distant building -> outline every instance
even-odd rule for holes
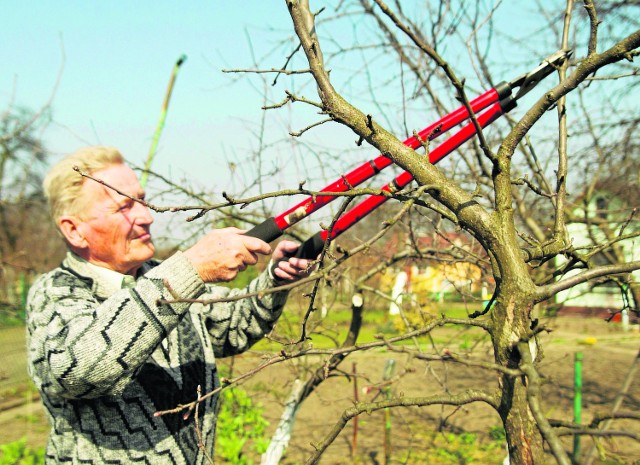
[[[592,253],[588,263],[595,266],[622,263],[640,259],[640,238],[630,238],[614,242],[611,246],[603,248],[599,245],[638,230],[640,226],[638,219],[634,217],[634,207],[604,186],[599,186],[588,199],[581,199],[582,203],[573,210],[572,221],[566,226],[574,248],[584,253]],[[621,318],[620,311],[626,307],[635,305],[632,296],[632,287],[640,284],[640,270],[635,272],[619,276],[620,280],[606,279],[583,283],[556,295],[556,301],[560,306],[560,314],[579,314],[604,317],[617,320]],[[638,193],[626,191],[623,195],[638,202]],[[584,270],[577,269],[566,273],[564,277],[575,275]],[[627,186],[630,191],[639,190],[633,186]],[[566,263],[565,257],[560,257],[560,264]]]
[[[451,300],[487,300],[488,289],[493,289],[493,278],[483,277],[481,267],[470,262],[469,256],[484,256],[483,248],[468,235],[453,232],[420,237],[417,246],[425,252],[422,259],[405,263],[403,267],[394,267],[387,269],[382,279],[382,286],[391,291],[393,301],[390,306],[390,313],[395,314],[399,312],[399,305],[405,297],[410,297],[414,303],[439,302]],[[386,250],[396,250],[397,246],[389,244]]]

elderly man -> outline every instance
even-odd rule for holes
[[[86,464],[202,464],[212,449],[215,435],[215,395],[202,402],[198,409],[201,447],[192,416],[186,421],[180,413],[157,416],[153,413],[194,401],[198,386],[206,393],[220,386],[214,358],[240,354],[270,331],[281,313],[287,294],[283,292],[254,294],[280,283],[294,281],[306,273],[308,261],[294,258],[282,260],[298,248],[294,242],[282,241],[274,250],[271,263],[276,263],[242,290],[208,284],[232,280],[238,273],[272,251],[269,245],[234,228],[213,230],[190,248],[160,262],[151,259],[155,252],[150,232],[152,218],[146,206],[127,197],[145,198],[139,181],[117,150],[106,147],[89,147],[69,156],[53,167],[43,183],[52,215],[70,251],[60,267],[39,278],[30,289],[28,304],[29,371],[40,392],[52,426],[45,463]],[[254,296],[218,304],[184,303],[185,299],[205,300],[232,297],[253,292]],[[80,176],[74,165],[105,184]]]

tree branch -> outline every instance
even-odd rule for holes
[[[602,266],[585,271],[576,275],[565,278],[560,281],[554,283],[538,287],[536,295],[536,302],[540,302],[545,300],[560,292],[591,280],[612,275],[624,273],[629,273],[640,269],[640,261],[633,261],[627,263]]]
[[[373,403],[359,403],[343,412],[341,417],[326,436],[319,443],[313,444],[315,451],[307,460],[304,464],[309,465],[316,464],[324,452],[335,440],[340,433],[351,419],[363,413],[369,414],[372,412],[388,408],[403,407],[421,407],[431,405],[446,405],[461,406],[476,402],[483,402],[497,409],[497,395],[492,395],[480,390],[469,390],[457,395],[437,395],[426,397],[405,397],[395,398]]]
[[[559,465],[571,465],[571,462],[560,441],[543,413],[540,404],[540,388],[541,380],[539,375],[534,366],[533,361],[528,342],[518,342],[518,349],[522,361],[519,368],[527,375],[527,397],[532,415],[534,416],[537,426],[545,440],[549,445],[556,460]]]

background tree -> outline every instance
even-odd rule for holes
[[[48,106],[37,112],[11,106],[0,115],[0,254],[2,258],[0,272],[0,304],[2,308],[2,317],[14,317],[19,315],[22,310],[24,297],[32,278],[57,263],[62,255],[63,246],[50,220],[41,185],[43,174],[46,168],[46,151],[41,142],[41,136],[49,121]]]

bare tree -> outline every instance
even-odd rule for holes
[[[581,10],[572,2],[530,2],[516,12],[539,18],[528,32],[501,29],[495,15],[505,4],[486,9],[483,2],[445,1],[411,5],[396,0],[391,6],[380,0],[344,0],[313,12],[308,0],[286,0],[295,33],[283,64],[260,71],[240,70],[275,75],[274,84],[287,75],[295,91],[287,89],[281,99],[265,102],[264,107],[273,113],[282,108],[304,108],[299,127],[289,130],[299,146],[314,150],[314,160],[324,167],[339,159],[311,142],[301,142],[335,122],[353,132],[357,147],[368,144],[414,177],[417,187],[384,194],[393,202],[323,252],[320,270],[305,283],[311,285],[299,340],[280,341],[285,348],[247,373],[226,381],[230,385],[276,363],[309,355],[326,357],[295,395],[298,404],[335,371],[347,355],[381,346],[422,360],[461,365],[492,373],[499,382],[455,393],[444,389],[442,393],[415,397],[393,397],[374,403],[360,403],[343,413],[307,461],[315,464],[350,420],[363,413],[395,407],[445,405],[457,407],[480,403],[490,406],[504,425],[511,464],[543,463],[548,452],[559,465],[571,463],[561,439],[563,434],[599,435],[598,421],[588,427],[547,417],[542,389],[540,334],[548,329],[537,319],[536,307],[553,304],[558,294],[586,283],[612,282],[636,290],[640,262],[629,258],[622,245],[640,236],[637,220],[637,111],[621,93],[637,92],[638,67],[632,63],[640,46],[635,2],[582,2]],[[493,288],[491,302],[464,320],[430,315],[420,319],[404,314],[405,333],[384,341],[356,343],[363,310],[355,304],[349,335],[335,350],[320,350],[304,346],[312,324],[310,316],[319,308],[322,286],[331,285],[381,298],[388,304],[392,299],[379,284],[384,271],[406,262],[473,265]],[[394,134],[411,136],[413,115],[428,106],[438,117],[461,105],[470,110],[470,95],[497,84],[496,77],[511,77],[514,68],[524,71],[555,50],[571,49],[574,57],[557,65],[557,78],[540,83],[536,98],[518,100],[519,109],[477,136],[442,165],[435,166],[424,159],[431,148],[427,139],[417,152],[408,147]],[[426,337],[442,326],[459,324],[485,333],[491,341],[492,360],[471,360],[435,348],[431,352],[399,345],[404,341]],[[242,198],[224,193],[220,203],[203,202],[195,216],[202,216],[206,211],[301,194],[317,197],[320,193],[302,182],[296,188],[264,194],[262,182],[255,182],[261,193]],[[342,194],[336,217],[356,198],[384,193],[372,188],[353,188]],[[586,226],[589,244],[577,244],[573,236],[576,223]],[[621,208],[597,203],[602,189],[615,196]],[[260,165],[266,144],[261,130],[252,162]],[[488,52],[495,46],[504,54],[517,49],[510,61]],[[397,82],[397,103],[384,91]],[[240,214],[237,218],[254,225],[258,220]],[[460,288],[458,293],[473,300],[479,297]],[[323,224],[329,231],[335,216]],[[313,88],[317,101],[307,95]],[[471,121],[480,129],[476,114]]]
[[[52,265],[62,256],[62,242],[57,239],[55,229],[49,219],[41,185],[46,159],[46,152],[41,141],[42,132],[49,122],[48,105],[38,113],[11,106],[0,115],[0,255],[2,259],[0,265],[0,303],[14,316],[20,311],[26,291],[32,278]]]
[[[483,402],[495,409],[505,426],[511,462],[517,464],[542,463],[546,447],[550,450],[558,464],[569,464],[570,460],[552,423],[545,415],[540,394],[541,377],[537,369],[540,350],[537,335],[544,330],[533,316],[534,307],[553,298],[559,292],[589,281],[629,274],[640,268],[640,262],[620,257],[608,264],[594,263],[588,256],[591,252],[573,246],[567,228],[569,205],[568,188],[571,178],[580,176],[569,143],[567,124],[569,107],[566,101],[578,89],[587,87],[590,80],[609,69],[619,73],[616,63],[634,58],[640,45],[640,31],[631,26],[618,37],[604,37],[605,47],[600,46],[600,21],[595,4],[588,0],[583,3],[589,33],[583,38],[570,36],[574,7],[571,1],[551,17],[558,48],[575,48],[575,60],[558,68],[559,82],[521,112],[522,116],[505,129],[498,150],[494,152],[484,136],[478,137],[474,181],[486,190],[468,190],[469,183],[424,161],[424,157],[407,147],[383,125],[382,118],[356,107],[339,87],[323,56],[325,41],[317,12],[313,12],[307,1],[287,0],[287,6],[320,100],[312,104],[322,113],[325,122],[336,122],[350,128],[359,139],[367,142],[413,175],[420,188],[416,191],[404,192],[398,199],[410,206],[416,202],[434,210],[449,222],[465,231],[483,247],[496,285],[493,304],[487,311],[488,319],[472,318],[464,323],[482,328],[491,337],[494,356],[493,368],[501,380],[497,389],[475,389],[457,394],[446,394],[413,398],[395,398],[372,405],[359,405],[347,411],[308,461],[314,464],[350,418],[364,411],[395,406],[444,404],[461,406],[470,403]],[[435,22],[429,34],[397,1],[391,8],[381,0],[361,1],[356,14],[357,2],[339,4],[352,15],[370,15],[386,40],[385,47],[396,52],[396,58],[417,77],[414,92],[430,92],[435,105],[441,105],[439,96],[432,89],[430,74],[445,78],[457,100],[468,106],[467,86],[438,50],[444,47],[440,30],[452,25],[447,21]],[[527,138],[552,107],[557,107],[555,158],[552,170],[539,166],[539,160]],[[514,165],[514,155],[520,145],[528,158],[533,178],[516,177],[519,170]],[[433,8],[439,13],[451,7],[451,22],[462,21],[474,8],[457,3],[459,14],[449,1]],[[541,210],[552,216],[552,221],[528,221],[526,204],[547,203]],[[604,252],[616,246],[622,236],[619,231],[611,236],[599,237],[597,247]],[[556,256],[573,257],[570,267],[553,265]],[[473,36],[477,48],[483,37],[474,29]],[[309,101],[292,94],[288,100],[294,102]],[[419,330],[422,335],[433,328],[428,325]],[[478,17],[474,24],[479,29],[484,21]],[[424,192],[429,195],[425,201],[416,196]],[[636,230],[629,232],[626,238],[637,237]],[[479,68],[486,67],[486,61],[477,60]],[[385,76],[374,82],[384,85]],[[424,63],[434,65],[425,72]],[[568,275],[578,265],[579,272]]]

